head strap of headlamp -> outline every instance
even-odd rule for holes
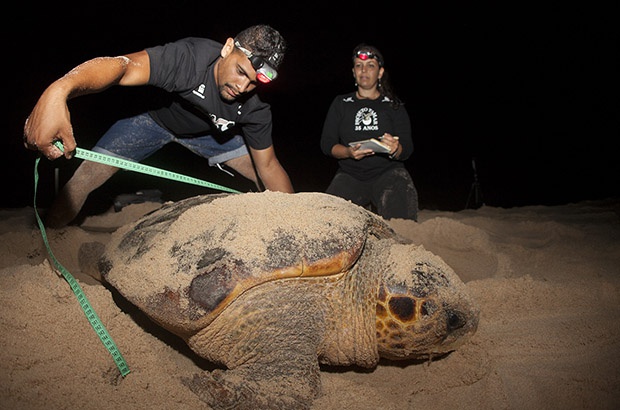
[[[359,50],[355,53],[355,57],[356,57],[364,61],[370,59],[376,59],[380,66],[383,66],[383,62],[381,57],[377,53],[370,51]]]
[[[276,79],[278,74],[276,69],[271,66],[264,58],[253,54],[252,52],[245,48],[241,46],[239,42],[236,39],[233,44],[247,56],[251,63],[253,68],[256,70],[257,80],[263,83],[268,83]]]

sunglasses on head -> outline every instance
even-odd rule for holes
[[[247,49],[241,46],[239,42],[235,39],[234,46],[240,50],[247,56],[256,72],[257,80],[263,83],[269,83],[277,78],[278,74],[276,70],[265,61],[262,57],[254,55]]]
[[[369,59],[376,59],[380,66],[384,65],[383,64],[381,57],[377,54],[371,51],[362,51],[360,50],[356,52],[355,57],[359,58],[360,60],[365,61]]]

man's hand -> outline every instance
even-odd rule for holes
[[[76,146],[76,142],[74,138],[70,118],[70,114],[64,96],[60,96],[53,90],[52,86],[45,91],[37,103],[29,117],[26,120],[24,127],[24,144],[26,148],[39,151],[46,157],[51,160],[61,157],[63,153],[60,149],[53,145],[54,142],[59,140],[63,143],[64,149],[64,156],[69,159],[73,156]]]
[[[52,144],[56,141],[61,141],[64,147],[64,155],[67,159],[72,157],[76,148],[76,142],[73,134],[67,102],[69,98],[102,91],[113,85],[134,86],[147,84],[150,73],[149,57],[146,51],[142,50],[125,56],[109,57],[97,57],[81,64],[53,83],[45,90],[26,121],[24,128],[24,143],[26,148],[39,151],[50,160],[63,156],[63,152]]]

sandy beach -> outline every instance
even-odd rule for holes
[[[318,410],[367,409],[616,409],[620,400],[620,202],[610,200],[553,206],[530,206],[505,209],[490,207],[454,212],[421,210],[419,223],[405,220],[388,221],[395,231],[443,258],[463,280],[481,308],[480,326],[471,341],[441,360],[423,363],[381,362],[376,369],[321,368],[322,392],[311,408]],[[124,379],[94,331],[66,280],[53,269],[32,207],[0,209],[0,404],[1,409],[185,409],[208,408],[180,380],[210,366],[194,354],[177,337],[165,332],[91,276],[79,271],[78,251],[82,243],[107,240],[113,230],[160,206],[156,203],[142,203],[87,218],[81,225],[46,231],[53,255],[75,278],[132,370]]]

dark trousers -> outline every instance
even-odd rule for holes
[[[337,172],[327,189],[326,193],[341,197],[361,206],[371,210],[386,219],[399,218],[417,220],[418,206],[418,195],[412,179],[408,171],[404,168],[395,168],[387,171],[373,179],[365,181],[359,180],[341,171]]]

